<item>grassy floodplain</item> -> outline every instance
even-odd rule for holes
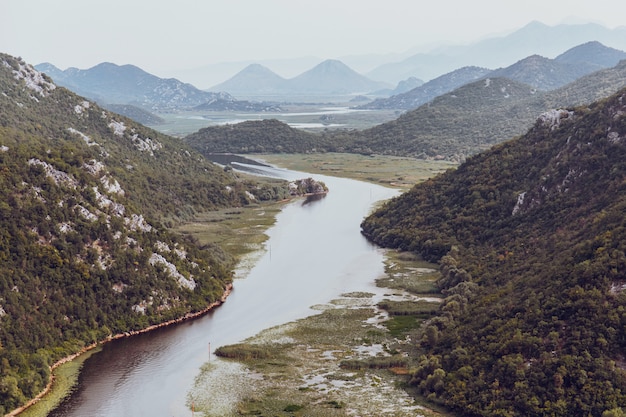
[[[320,314],[265,330],[256,336],[237,344],[218,348],[218,359],[206,364],[197,378],[188,399],[203,416],[329,416],[383,416],[404,417],[420,415],[428,417],[446,415],[443,410],[434,409],[421,400],[415,400],[408,384],[410,371],[416,364],[413,358],[417,357],[421,324],[437,309],[439,301],[434,283],[438,276],[435,265],[425,263],[411,255],[389,252],[386,263],[386,273],[377,283],[385,287],[380,294],[360,293],[349,293],[316,308]],[[406,305],[419,305],[419,311],[412,309],[406,310]]]
[[[38,401],[21,413],[19,417],[45,417],[61,403],[64,398],[68,395],[75,386],[77,382],[79,373],[85,361],[92,355],[100,350],[100,347],[90,350],[74,359],[61,365],[54,370],[54,378],[49,392]]]
[[[413,158],[389,156],[334,153],[320,153],[318,154],[291,154],[245,155],[253,159],[263,160],[268,163],[292,170],[346,178],[375,183],[379,185],[403,189],[407,189],[419,182],[423,181],[449,169],[455,168],[458,164],[447,161],[423,160],[417,160]]]

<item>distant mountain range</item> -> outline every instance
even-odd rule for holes
[[[551,109],[582,105],[607,96],[626,86],[626,59],[614,67],[597,71],[550,92],[543,92],[530,85],[504,78],[483,78],[450,91],[415,109],[407,112],[395,120],[361,131],[333,131],[304,138],[299,134],[287,134],[289,129],[280,129],[276,122],[270,131],[262,122],[248,122],[245,126],[209,127],[186,137],[185,141],[201,152],[232,152],[236,153],[259,152],[307,152],[324,151],[398,155],[429,159],[445,159],[459,161],[499,143],[524,133],[535,121],[540,114]],[[273,132],[281,131],[280,140]]]
[[[361,109],[403,109],[405,110],[414,109],[432,100],[437,97],[463,85],[487,76],[493,70],[477,67],[463,67],[432,80],[406,92],[392,96],[388,98],[379,98],[370,103],[368,103],[357,107]]]
[[[426,80],[430,80],[444,74],[465,66],[477,66],[489,68],[505,67],[526,57],[533,55],[539,55],[550,58],[555,57],[563,51],[591,41],[598,41],[605,45],[622,50],[626,50],[626,26],[610,29],[597,24],[564,24],[549,26],[539,22],[532,22],[527,25],[507,35],[487,39],[467,45],[443,46],[424,52],[416,53],[396,62],[383,62],[372,70],[363,73],[371,79],[395,83],[412,76]],[[345,59],[346,64],[351,65],[351,60]]]
[[[621,60],[626,59],[626,52],[605,46],[599,42],[593,41],[572,48],[553,59],[542,57],[538,55],[531,55],[507,67],[494,70],[475,67],[464,67],[441,76],[405,93],[387,98],[381,98],[358,107],[366,109],[402,109],[407,110],[414,109],[427,102],[462,85],[485,77],[496,78],[506,78],[527,84],[537,89],[546,91],[558,88],[594,71],[615,66]]]
[[[257,103],[260,98],[272,101],[291,101],[295,98],[356,95],[381,96],[407,94],[385,102],[377,100],[366,108],[411,109],[481,76],[489,69],[497,68],[489,77],[504,77],[531,85],[540,90],[554,89],[596,70],[613,66],[621,59],[626,58],[626,54],[612,45],[626,48],[626,29],[609,30],[598,25],[560,25],[551,27],[538,23],[533,23],[507,36],[489,39],[469,46],[442,48],[431,54],[416,54],[401,62],[384,64],[365,76],[338,60],[326,60],[292,78],[284,78],[261,64],[250,64],[226,81],[212,87],[209,93],[173,78],[167,79],[159,78],[131,65],[100,64],[87,70],[72,68],[62,71],[51,64],[40,64],[36,68],[50,75],[56,83],[103,104],[133,105],[155,113],[199,107],[205,110],[228,111],[252,111],[265,112],[279,110],[269,102]],[[394,78],[379,75],[390,71],[402,74]],[[584,40],[578,46],[571,44],[578,39]],[[380,79],[393,80],[394,83],[375,81]],[[567,45],[568,49],[557,50],[561,45]],[[501,66],[483,65],[504,62]],[[252,100],[248,101],[237,100],[233,96]],[[425,85],[421,79],[431,79]]]
[[[228,80],[211,88],[210,91],[227,91],[231,94],[241,96],[295,96],[299,95],[314,96],[319,95],[326,96],[365,93],[390,87],[390,84],[371,80],[356,72],[340,61],[336,60],[326,60],[307,71],[291,79],[286,79],[276,74],[269,69],[259,64],[251,64]]]
[[[354,138],[354,142],[348,142],[352,151],[367,153],[383,153],[412,156],[423,158],[441,158],[459,160],[506,140],[522,134],[532,125],[540,114],[551,109],[584,105],[612,94],[626,86],[626,59],[614,67],[594,72],[552,91],[542,92],[529,85],[504,78],[486,78],[464,85],[404,114],[397,119],[362,131],[350,133]],[[335,138],[336,143],[345,143],[345,139]]]
[[[510,33],[491,37],[482,40],[460,45],[419,46],[407,51],[378,54],[374,53],[331,57],[339,60],[357,72],[372,80],[385,82],[393,86],[411,77],[428,81],[462,67],[475,66],[494,69],[507,66],[524,58],[535,54],[550,58],[554,58],[563,51],[584,43],[595,40],[614,48],[626,50],[626,27],[610,29],[597,24],[562,24],[551,26],[538,22],[532,22],[527,25]],[[282,59],[215,63],[198,68],[183,69],[169,72],[172,76],[191,83],[204,89],[220,84],[251,64],[260,64],[285,78],[291,78],[322,62],[324,58],[308,56],[289,59]],[[388,50],[395,51],[396,45],[389,45]]]
[[[102,105],[131,105],[155,113],[161,113],[186,109],[191,109],[197,106],[204,106],[213,110],[232,110],[271,111],[277,109],[264,103],[241,102],[226,92],[207,92],[173,78],[164,79],[148,73],[134,65],[124,65],[120,66],[112,63],[102,63],[85,70],[74,68],[69,68],[63,71],[49,63],[36,65],[35,68],[51,77],[57,85],[66,87],[76,93],[96,101]]]

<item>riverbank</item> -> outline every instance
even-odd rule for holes
[[[112,341],[150,332],[158,329],[177,324],[203,316],[224,303],[233,290],[233,283],[227,285],[220,299],[210,304],[205,308],[197,312],[188,313],[181,317],[157,324],[138,330],[111,335],[100,341],[84,347],[80,351],[59,360],[50,367],[51,372],[49,381],[44,390],[24,405],[8,413],[4,417],[44,417],[58,405],[67,395],[75,385],[82,364],[92,354],[103,345]],[[72,363],[74,365],[70,371],[65,373],[63,377],[63,383],[59,383],[59,369],[63,366]],[[49,399],[44,403],[45,398]]]
[[[200,213],[195,221],[180,225],[172,230],[179,233],[191,235],[202,245],[211,244],[218,244],[239,260],[237,270],[243,271],[255,263],[254,253],[258,252],[267,238],[265,231],[275,223],[276,216],[284,205],[292,200],[285,200],[279,202],[267,203],[245,208],[232,208],[209,212]],[[119,339],[145,333],[203,316],[226,301],[233,288],[233,284],[229,284],[219,301],[211,304],[199,312],[186,314],[185,316],[139,330],[113,335],[99,342],[88,346],[73,354],[61,359],[51,366],[51,376],[45,389],[23,406],[12,411],[4,417],[45,417],[60,404],[76,385],[83,363],[106,343]]]

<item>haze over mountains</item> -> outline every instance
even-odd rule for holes
[[[210,107],[214,110],[253,111],[275,111],[274,106],[267,104],[238,100],[226,92],[210,92],[202,91],[190,84],[184,83],[176,79],[163,79],[148,73],[133,65],[118,65],[111,63],[102,63],[86,70],[71,68],[62,71],[49,63],[35,65],[36,69],[49,75],[58,85],[66,87],[76,93],[98,102],[103,106],[112,105],[129,105],[138,107],[146,111],[157,113],[165,113],[173,111],[188,110],[198,106]],[[115,109],[124,113],[124,109],[119,107]]]
[[[617,49],[626,50],[626,26],[612,29],[596,24],[564,24],[549,26],[539,22],[533,22],[507,35],[493,37],[467,45],[442,46],[425,53],[416,53],[398,62],[384,63],[370,71],[364,72],[368,77],[393,83],[412,75],[428,80],[465,66],[479,66],[493,69],[507,66],[528,56],[537,54],[549,58],[554,57],[566,50],[578,45],[594,40]],[[344,61],[350,66],[350,60]]]
[[[176,79],[163,79],[144,73],[136,67],[124,65],[116,68],[112,64],[104,63],[88,70],[72,68],[62,71],[50,64],[40,64],[37,68],[47,73],[58,83],[95,100],[112,104],[133,104],[154,112],[170,109],[174,106],[191,107],[214,100],[214,109],[220,109],[219,102],[224,104],[224,109],[262,111],[264,106],[256,107],[255,103],[236,103],[238,98],[276,97],[282,95],[306,95],[361,94],[387,95],[405,92],[401,84],[422,80],[433,81],[438,78],[467,67],[514,70],[513,64],[535,56],[535,64],[540,71],[543,66],[554,65],[559,78],[567,71],[562,66],[576,66],[567,81],[559,80],[560,86],[574,79],[578,70],[588,73],[595,69],[593,65],[583,64],[572,52],[572,56],[558,56],[568,50],[592,41],[599,42],[607,48],[626,50],[626,28],[608,29],[596,24],[548,26],[537,22],[533,22],[508,35],[486,39],[472,44],[440,47],[428,53],[407,54],[403,61],[392,55],[376,56],[347,56],[339,60],[318,60],[314,58],[252,62],[238,65],[227,63],[206,67],[195,76],[183,71],[186,80],[193,80],[194,84],[214,91],[211,95]],[[545,80],[515,79],[543,89],[556,88],[558,84],[546,76]],[[461,85],[459,80],[451,83],[448,90],[428,85],[430,99]],[[201,76],[210,79],[213,72],[222,74],[226,81],[208,86]],[[96,78],[107,76],[107,72],[116,70],[124,74],[108,74],[109,79],[117,79],[121,84],[108,86]],[[291,77],[280,76],[272,67],[290,67]],[[600,64],[604,68],[616,65],[610,52],[606,61]],[[137,92],[137,84],[152,91]],[[400,98],[406,107],[410,99]],[[141,79],[140,84],[124,83]],[[126,86],[119,91],[114,90],[122,85]],[[442,85],[443,78],[436,81]],[[423,99],[413,103],[424,103]]]
[[[555,89],[597,70],[614,66],[621,60],[626,59],[626,52],[608,47],[596,41],[591,41],[574,47],[551,59],[534,54],[504,68],[493,70],[477,67],[464,67],[443,75],[407,92],[387,98],[381,98],[358,107],[366,109],[412,109],[456,88],[468,83],[485,77],[496,78],[506,78],[527,84],[537,89],[546,91]]]
[[[56,82],[105,105],[120,104],[139,107],[145,111],[160,112],[187,110],[268,112],[281,111],[280,107],[271,102],[238,100],[231,94],[244,96],[270,98],[277,101],[301,98],[353,95],[363,93],[375,95],[395,94],[388,98],[380,98],[357,107],[363,109],[412,109],[456,88],[468,83],[488,76],[494,78],[502,77],[527,84],[539,90],[551,90],[557,88],[598,69],[610,67],[626,57],[625,52],[604,45],[596,41],[591,41],[568,50],[553,59],[532,55],[506,67],[494,70],[480,67],[463,67],[424,83],[413,77],[402,82],[393,90],[383,83],[374,82],[352,70],[340,61],[328,60],[292,79],[284,79],[260,64],[252,64],[226,82],[215,87],[217,92],[206,92],[174,79],[161,79],[134,66],[104,63],[87,70],[69,69],[62,71],[50,64],[39,64],[36,68],[50,75]],[[115,110],[148,124],[157,124],[149,114],[139,114],[138,109],[109,107]]]
[[[361,107],[373,109],[408,109],[415,108],[437,96],[486,75],[487,71],[494,70],[490,77],[505,77],[545,90],[557,88],[597,69],[613,66],[626,56],[626,29],[619,28],[611,30],[595,24],[548,26],[534,22],[508,35],[487,39],[470,45],[439,48],[431,54],[415,54],[402,61],[385,63],[363,74],[349,67],[351,61],[363,68],[364,58],[346,57],[346,63],[338,60],[325,60],[290,78],[283,77],[260,63],[249,64],[227,80],[210,88],[211,92],[204,91],[175,79],[161,79],[131,65],[120,66],[109,63],[103,63],[87,70],[72,68],[62,71],[50,64],[41,64],[36,67],[51,76],[57,83],[104,104],[134,105],[154,113],[193,108],[201,104],[205,110],[264,111],[278,110],[268,103],[257,103],[265,99],[280,101],[303,97],[325,97],[342,95],[397,96],[388,101],[379,101]],[[397,77],[380,75],[394,72],[402,75]],[[419,89],[406,91],[408,84]],[[424,73],[424,65],[431,73]],[[302,60],[309,65],[312,60]],[[430,80],[420,85],[423,79]]]
[[[212,91],[227,91],[232,94],[241,96],[256,95],[260,96],[267,95],[279,96],[284,95],[290,96],[297,95],[342,95],[359,93],[363,94],[382,89],[392,87],[386,83],[373,81],[351,69],[342,62],[335,60],[326,60],[307,71],[291,79],[284,79],[267,68],[257,64],[253,64],[247,67],[230,79],[211,88]]]
[[[597,24],[562,24],[551,26],[538,22],[532,22],[527,25],[509,34],[501,35],[462,45],[442,45],[434,47],[417,47],[411,50],[398,53],[340,56],[334,57],[370,79],[394,85],[412,76],[427,81],[465,66],[476,66],[494,69],[507,66],[531,55],[536,54],[552,59],[564,51],[594,39],[610,47],[626,50],[626,28],[609,29]],[[251,64],[261,64],[284,78],[294,77],[311,68],[330,57],[303,56],[299,58],[217,63],[198,68],[173,71],[169,74],[204,89],[208,89],[225,81]],[[390,45],[388,50],[393,51],[395,46]],[[425,43],[418,39],[415,43]]]

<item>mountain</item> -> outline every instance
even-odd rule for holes
[[[626,404],[625,350],[626,346],[626,316],[622,311],[626,298],[626,152],[626,89],[606,99],[583,107],[544,113],[526,134],[472,157],[456,169],[428,181],[385,204],[362,223],[363,234],[378,245],[414,252],[439,263],[442,276],[437,283],[446,297],[442,302],[439,315],[426,323],[419,344],[422,352],[410,382],[422,396],[464,415],[582,416],[621,415]]]
[[[211,88],[214,91],[227,91],[231,94],[244,96],[248,94],[252,91],[261,95],[273,94],[284,89],[287,80],[276,74],[266,67],[259,64],[250,64],[231,78],[226,81]]]
[[[626,52],[607,47],[598,42],[589,42],[570,49],[553,59],[546,58],[538,55],[532,55],[504,68],[491,70],[475,67],[465,67],[443,75],[403,94],[379,99],[358,108],[367,109],[402,109],[409,110],[414,109],[438,96],[470,82],[486,77],[495,78],[506,78],[529,85],[544,91],[556,89],[594,71],[615,66],[622,59],[626,59]]]
[[[398,119],[361,131],[338,131],[321,134],[305,133],[278,121],[252,121],[226,126],[205,128],[183,139],[200,152],[231,152],[235,153],[284,152],[343,152],[387,154],[429,158],[460,160],[466,156],[520,133],[520,126],[527,129],[527,121],[535,117],[541,107],[535,108],[515,108],[514,104],[532,96],[536,91],[530,86],[504,79],[488,79],[469,84],[437,98],[427,105],[401,115]]]
[[[394,90],[391,91],[391,95],[395,95],[400,94],[407,92],[424,84],[424,81],[415,77],[410,77],[405,80],[400,81]]]
[[[403,109],[407,110],[414,109],[430,101],[436,97],[451,91],[463,85],[482,78],[491,72],[491,70],[477,67],[464,67],[445,74],[406,92],[392,96],[388,98],[379,98],[370,103],[357,107],[361,109]]]
[[[533,120],[539,112],[540,107],[532,106],[515,106],[519,103],[534,97],[536,90],[531,86],[503,78],[488,78],[467,84],[448,93],[437,97],[430,102],[402,115],[397,119],[362,131],[347,133],[353,139],[349,146],[350,150],[355,152],[412,156],[419,158],[428,158],[461,160],[466,156],[521,133],[528,128],[528,120]],[[336,136],[341,137],[343,132],[337,132]]]
[[[555,61],[566,64],[589,67],[584,72],[588,73],[605,68],[613,67],[626,58],[626,52],[613,48],[608,47],[597,41],[591,41],[575,47],[568,50],[555,58]]]
[[[64,357],[112,336],[137,331],[204,310],[213,303],[219,303],[232,280],[232,261],[219,247],[201,247],[190,238],[172,233],[164,226],[190,219],[197,213],[220,208],[237,207],[262,199],[265,193],[257,184],[241,180],[208,161],[181,141],[147,128],[52,83],[51,79],[20,59],[2,54],[0,60],[0,267],[0,414],[4,415],[41,391],[47,384],[52,364]],[[279,198],[288,194],[287,186],[270,190]]]
[[[340,61],[336,60],[326,60],[309,70],[289,80],[289,85],[291,89],[298,92],[307,94],[311,93],[316,94],[341,94],[364,93],[386,87],[386,83],[375,82],[351,69]]]
[[[530,85],[540,90],[552,90],[571,82],[584,75],[588,74],[590,70],[589,66],[583,66],[576,64],[572,64],[562,63],[555,60],[536,55],[532,55],[519,61],[514,64],[502,69],[495,70],[489,74],[489,77],[500,77],[507,78]]]
[[[102,63],[86,70],[71,68],[62,71],[50,64],[46,63],[35,66],[39,70],[46,73],[57,83],[79,94],[105,105],[116,104],[134,105],[148,111],[158,113],[189,109],[210,102],[223,104],[225,108],[218,108],[214,110],[225,110],[237,106],[237,100],[227,93],[214,93],[202,91],[189,84],[185,84],[176,79],[163,79],[148,73],[133,65],[124,65],[120,66],[112,63]],[[268,106],[259,104],[260,109]]]
[[[247,121],[233,125],[215,126],[204,128],[185,137],[184,141],[199,152],[204,154],[217,153],[255,153],[278,152],[298,153],[304,150],[314,150],[320,148],[319,136],[314,134],[293,128],[286,124],[274,119],[255,121]]]
[[[600,70],[582,77],[573,82],[555,90],[542,94],[538,99],[542,101],[544,109],[557,108],[563,106],[578,106],[605,98],[613,94],[626,86],[626,60],[623,60],[614,67]]]
[[[281,59],[270,59],[255,61],[246,61],[222,62],[205,65],[195,68],[172,70],[166,72],[170,76],[189,82],[203,90],[227,91],[223,89],[215,89],[211,88],[229,79],[248,66],[254,64],[269,68],[277,68],[278,75],[284,78],[290,78],[303,72],[320,63],[322,59],[312,56]]]
[[[464,66],[474,66],[470,61],[466,64],[461,63],[464,61],[447,55],[430,53],[419,53],[410,56],[398,62],[389,62],[381,65],[366,73],[365,75],[374,80],[379,80],[391,83],[396,83],[409,77],[414,76],[424,80],[431,80],[443,74],[447,73]]]
[[[373,81],[351,69],[340,61],[334,60],[326,60],[307,71],[295,77],[288,79],[284,79],[261,65],[250,65],[230,79],[212,88],[213,91],[221,90],[244,97],[277,96],[328,95],[342,95],[368,92],[387,88],[388,84]]]
[[[550,58],[555,57],[563,51],[591,41],[596,41],[613,48],[626,50],[626,27],[610,29],[597,24],[564,24],[549,26],[539,22],[533,22],[507,35],[490,38],[466,45],[442,46],[427,52],[421,52],[410,56],[401,61],[384,64],[364,74],[372,79],[395,83],[410,76],[415,76],[425,80],[430,80],[464,66],[477,66],[489,68],[501,68],[532,55],[539,55]]]
[[[356,100],[352,99],[354,102],[363,101],[372,101],[372,99],[366,96],[384,97],[388,97],[405,93],[424,84],[423,81],[415,77],[410,77],[405,80],[400,81],[394,89],[388,88],[372,91],[364,95],[355,96]]]
[[[384,153],[417,157],[436,158],[443,157],[447,159],[458,160],[498,143],[524,133],[531,126],[538,115],[551,109],[585,104],[611,95],[626,85],[626,59],[614,67],[594,72],[560,88],[547,92],[536,91],[534,87],[504,78],[488,78],[471,83],[438,97],[430,102],[402,115],[398,119],[361,131],[351,133],[352,141],[344,137],[340,141],[341,131],[335,134],[337,143],[348,143],[346,148],[353,152]]]

